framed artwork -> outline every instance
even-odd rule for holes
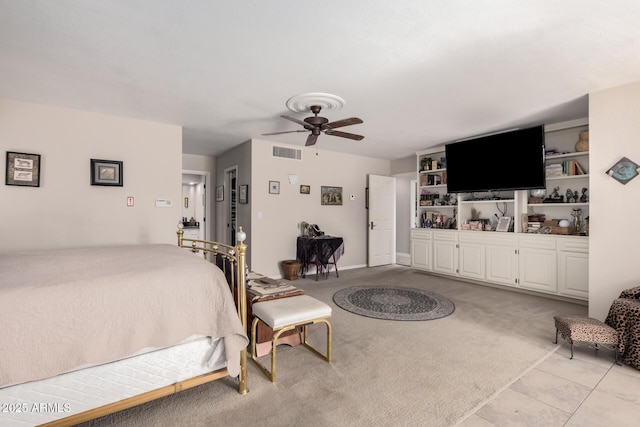
[[[615,179],[622,184],[625,185],[637,176],[638,176],[638,169],[640,166],[626,157],[623,157],[610,168],[606,173],[610,176]]]
[[[119,161],[92,159],[90,160],[91,176],[91,185],[104,186],[123,186],[123,162]]]
[[[184,208],[188,208],[189,206],[189,199],[188,197],[184,197]]]
[[[342,191],[342,187],[321,186],[321,205],[342,205],[342,197],[343,193]]]
[[[39,154],[35,154],[12,152],[6,152],[6,174],[5,185],[40,187],[40,165],[41,157]]]
[[[269,181],[269,194],[279,194],[280,192],[280,182],[278,181]]]
[[[508,232],[511,222],[512,218],[510,217],[504,217],[504,216],[499,218],[498,223],[496,227],[496,231],[501,232]]]
[[[300,185],[300,193],[303,194],[310,194],[310,186],[308,185]]]
[[[239,203],[243,204],[247,204],[248,202],[248,185],[240,185],[239,188]]]
[[[224,199],[224,186],[219,186],[217,187],[216,188],[216,200],[217,202],[225,200]]]

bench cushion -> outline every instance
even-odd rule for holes
[[[612,344],[614,345],[618,343],[618,336],[616,330],[596,319],[582,316],[554,316],[556,329],[566,337],[574,341],[604,344]]]
[[[327,317],[331,316],[332,308],[328,305],[314,298],[307,295],[301,295],[256,303],[252,305],[253,316],[260,318],[265,323],[273,329],[318,318]]]

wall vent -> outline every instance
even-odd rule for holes
[[[272,148],[272,156],[277,157],[290,159],[297,160],[302,160],[302,150],[297,148],[293,148],[273,145]]]

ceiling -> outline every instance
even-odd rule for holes
[[[183,126],[183,153],[215,156],[252,138],[304,147],[306,133],[265,136],[260,134],[299,129],[299,125],[279,117],[283,113],[302,119],[308,115],[290,112],[285,104],[290,97],[303,93],[330,93],[345,100],[342,110],[321,112],[331,121],[356,116],[365,122],[340,130],[365,135],[361,142],[322,134],[318,141],[318,148],[386,159],[397,159],[445,142],[504,129],[587,117],[588,93],[640,80],[640,2],[634,0],[607,2],[599,0],[393,0],[310,1],[294,0],[257,1],[239,0],[108,0],[0,0],[0,97],[16,99],[173,124]]]

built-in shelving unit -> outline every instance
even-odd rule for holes
[[[416,153],[417,163],[418,194],[416,227],[411,230],[411,265],[416,269],[457,277],[476,282],[517,288],[581,300],[588,300],[588,229],[554,228],[552,234],[534,233],[529,220],[537,215],[549,221],[565,219],[573,222],[576,211],[584,222],[589,215],[589,152],[575,150],[580,133],[588,130],[587,118],[553,125],[545,126],[545,150],[558,154],[546,155],[545,162],[549,169],[543,195],[526,190],[474,193],[448,194],[446,186],[446,163],[444,146],[434,148]],[[494,232],[498,217],[512,217],[508,232]],[[555,189],[558,197],[552,201]],[[567,202],[569,191],[572,200]],[[557,176],[552,176],[555,167]]]

